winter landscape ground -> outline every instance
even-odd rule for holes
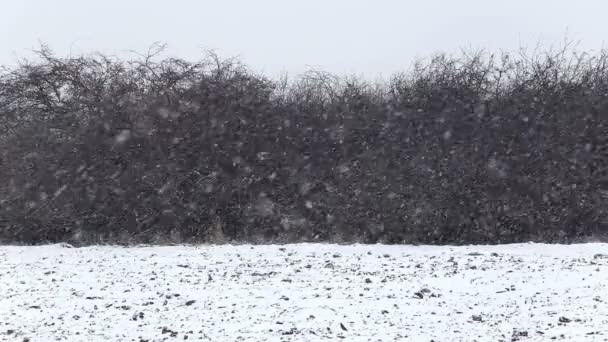
[[[0,341],[158,341],[187,340],[222,341],[542,341],[551,340],[578,341],[607,341],[608,335],[608,244],[555,245],[531,244],[455,247],[363,245],[298,244],[294,245],[236,246],[100,247],[73,248],[63,245],[30,247],[0,246]]]

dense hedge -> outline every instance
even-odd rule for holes
[[[0,72],[0,241],[11,243],[38,243],[64,241],[82,243],[264,242],[311,241],[409,243],[498,243],[524,241],[571,242],[608,235],[608,53],[582,54],[566,51],[530,56],[522,53],[438,55],[383,83],[372,84],[358,78],[338,77],[313,71],[294,79],[272,80],[249,71],[236,60],[223,60],[211,54],[197,62],[159,57],[160,48],[130,61],[101,55],[59,58],[43,47],[36,58]]]

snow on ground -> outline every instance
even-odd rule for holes
[[[185,246],[125,248],[117,247],[66,248],[59,245],[35,247],[0,247],[0,341],[176,341],[180,340],[231,341],[541,341],[551,340],[582,341],[608,341],[608,244],[560,245],[524,244],[515,245],[455,247],[299,244],[280,246]]]

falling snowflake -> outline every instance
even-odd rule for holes
[[[127,129],[125,129],[115,136],[115,142],[118,144],[123,144],[127,142],[131,137],[131,131]]]

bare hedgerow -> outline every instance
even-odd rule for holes
[[[299,241],[446,243],[494,243],[524,241],[575,241],[607,234],[608,150],[608,53],[586,54],[570,49],[513,53],[463,52],[458,55],[440,54],[415,64],[410,71],[395,75],[386,82],[371,82],[355,77],[339,77],[315,69],[296,78],[269,79],[254,73],[234,59],[223,59],[212,53],[195,62],[163,56],[164,46],[156,43],[146,54],[134,54],[131,60],[98,54],[59,58],[43,45],[34,60],[23,60],[17,67],[1,69],[0,83],[0,241],[32,243],[63,241],[78,243],[280,242]]]

